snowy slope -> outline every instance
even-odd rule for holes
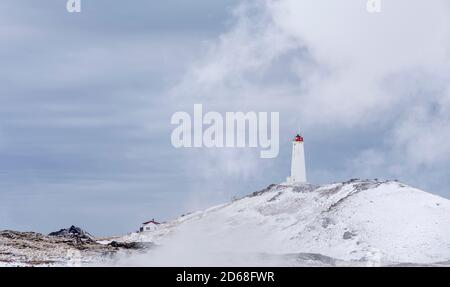
[[[162,225],[155,231],[129,235],[121,239],[125,241],[150,241],[161,245],[160,254],[153,254],[168,259],[160,264],[170,265],[176,262],[187,265],[192,264],[187,258],[198,258],[198,264],[216,263],[212,258],[218,254],[268,254],[272,255],[293,254],[315,254],[349,262],[355,265],[362,263],[370,265],[406,263],[426,264],[444,262],[450,260],[450,200],[393,181],[381,182],[374,180],[353,180],[348,182],[317,186],[307,184],[297,185],[280,184],[271,186],[264,190],[230,203],[187,215]]]

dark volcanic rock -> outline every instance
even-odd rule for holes
[[[132,249],[139,250],[143,249],[147,249],[155,246],[153,245],[155,244],[148,242],[122,242],[112,241],[107,245],[115,248]]]
[[[348,240],[348,239],[352,239],[353,237],[357,235],[355,232],[350,231],[346,231],[343,235],[343,239]]]
[[[49,236],[54,236],[67,237],[72,239],[76,239],[85,242],[92,242],[94,241],[94,237],[92,235],[78,227],[72,225],[70,228],[66,229],[62,229],[56,232],[53,232],[49,233]]]
[[[4,265],[11,266],[47,266],[51,265],[66,266],[68,262],[80,262],[87,263],[104,257],[112,255],[119,250],[108,246],[100,244],[91,239],[80,239],[87,238],[88,234],[81,233],[80,230],[69,232],[70,228],[66,232],[53,233],[57,235],[49,236],[33,232],[24,232],[5,230],[0,232],[0,266]]]

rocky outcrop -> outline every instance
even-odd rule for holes
[[[136,250],[140,250],[149,249],[155,246],[153,243],[149,242],[126,242],[112,241],[107,245],[115,248],[119,248]]]
[[[49,233],[49,236],[54,236],[63,237],[71,239],[75,239],[78,242],[94,242],[94,238],[92,235],[80,228],[72,225],[70,228],[65,229],[61,229],[58,231]]]
[[[61,230],[57,232],[53,232],[48,235],[32,232],[22,232],[6,230],[0,232],[0,266],[79,266],[88,264],[101,265],[103,261],[111,259],[120,251],[129,252],[146,248],[145,244],[132,242],[125,244],[114,243],[108,244],[99,244],[90,234],[75,226],[71,226],[70,228]]]

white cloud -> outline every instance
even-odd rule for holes
[[[383,166],[383,171],[396,176],[404,170],[422,165],[434,168],[436,163],[449,164],[450,141],[446,139],[449,129],[448,121],[449,99],[441,91],[448,88],[446,75],[449,71],[450,8],[446,0],[418,1],[384,1],[382,13],[371,14],[366,11],[366,2],[359,0],[339,1],[275,0],[246,2],[236,9],[235,16],[236,22],[232,29],[211,43],[209,52],[193,66],[184,79],[173,91],[177,104],[188,102],[192,99],[205,105],[219,106],[223,109],[257,110],[262,109],[280,111],[285,123],[297,122],[303,128],[308,130],[333,129],[370,129],[382,127],[382,133],[390,137],[376,142],[365,151],[354,147],[354,158],[362,164]],[[440,112],[428,111],[430,103]],[[358,140],[349,138],[349,147]],[[399,167],[398,159],[402,161],[403,168]],[[363,160],[366,155],[371,155],[368,160]],[[228,160],[241,162],[240,158]],[[378,177],[375,173],[368,177]],[[404,176],[414,177],[413,173]]]

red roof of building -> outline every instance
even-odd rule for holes
[[[157,222],[153,219],[152,220],[142,223],[144,225],[151,223],[158,225],[161,223]]]

